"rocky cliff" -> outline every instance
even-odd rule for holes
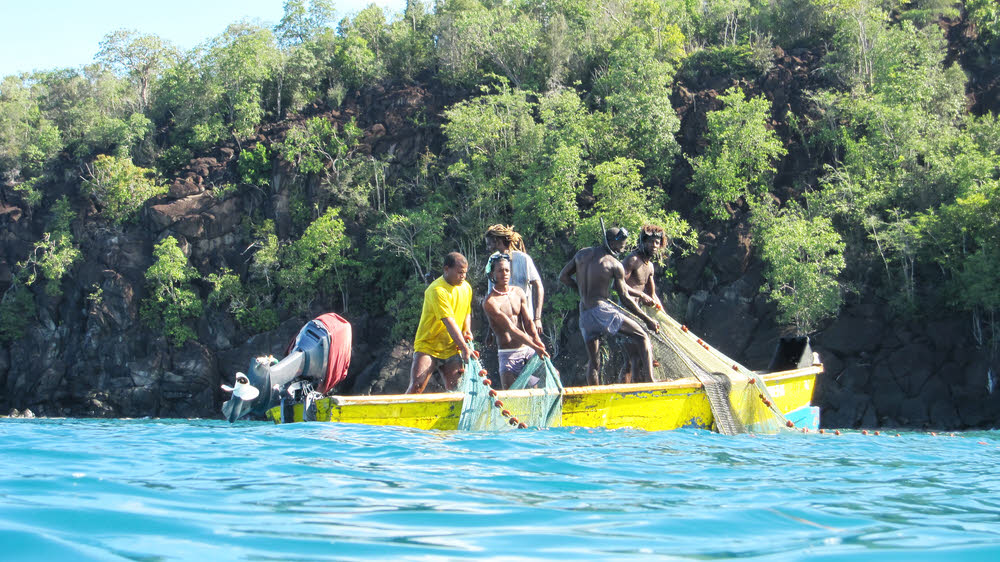
[[[151,264],[152,244],[169,235],[178,239],[191,264],[204,274],[225,266],[239,268],[248,242],[242,220],[255,209],[274,219],[280,234],[289,224],[288,192],[281,188],[287,171],[275,167],[273,196],[250,192],[221,197],[214,188],[234,180],[238,146],[221,146],[194,159],[171,180],[168,194],[149,202],[140,223],[120,229],[104,226],[87,199],[78,195],[78,180],[70,173],[51,193],[69,195],[79,216],[72,228],[85,257],[64,282],[64,296],[54,299],[35,289],[39,317],[23,338],[0,350],[0,411],[28,408],[44,416],[220,417],[221,385],[257,355],[280,352],[310,315],[286,318],[277,329],[263,334],[242,333],[226,315],[208,308],[198,324],[198,339],[176,349],[139,322],[139,303],[146,295],[144,272]],[[870,294],[855,297],[813,340],[828,369],[815,394],[827,427],[898,427],[951,429],[994,426],[1000,419],[1000,393],[995,376],[997,365],[988,347],[976,341],[968,319],[960,316],[906,322],[895,317],[887,303]],[[696,332],[751,368],[764,368],[783,329],[775,322],[775,308],[760,293],[761,269],[746,220],[738,214],[730,222],[697,224],[702,236],[695,254],[675,262],[672,281],[660,283],[672,311]],[[779,171],[778,185],[791,185],[791,179],[815,178],[821,168],[790,137],[785,119],[789,110],[803,116],[813,111],[804,92],[815,86],[815,67],[822,53],[778,50],[771,69],[760,76],[696,76],[677,85],[672,101],[683,122],[679,137],[686,152],[691,152],[705,126],[705,113],[719,107],[717,96],[734,84],[750,93],[767,95],[775,109],[771,125],[785,137],[789,152]],[[428,84],[356,93],[338,111],[315,108],[307,114],[343,123],[354,117],[364,132],[364,150],[376,155],[393,154],[395,167],[413,166],[427,146],[438,150],[442,142],[436,120],[455,97]],[[410,350],[406,343],[387,341],[385,329],[394,319],[353,311],[344,314],[355,327],[355,350],[349,377],[337,391],[347,393],[401,392],[406,386]],[[0,202],[0,284],[7,286],[13,269],[40,236],[45,221],[14,196]],[[569,385],[582,383],[583,349],[572,318],[561,336],[557,364]],[[689,172],[681,165],[668,187],[672,202],[686,217],[697,202],[685,188]],[[271,144],[281,141],[290,122],[265,127],[252,142]],[[558,282],[555,270],[543,272],[548,287]],[[315,314],[337,307],[334,303],[318,303]]]

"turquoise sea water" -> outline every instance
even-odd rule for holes
[[[187,420],[0,420],[0,560],[243,560],[384,559],[708,559],[736,557],[767,560],[1000,560],[1000,432],[970,432],[951,437],[917,433],[875,436],[851,432],[839,435],[722,436],[699,430],[653,433],[629,430],[558,429],[478,434],[313,423],[276,426],[264,423]]]

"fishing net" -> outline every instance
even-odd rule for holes
[[[458,429],[468,431],[501,431],[527,427],[553,427],[561,425],[563,388],[558,372],[548,358],[542,358],[536,355],[528,363],[508,390],[499,392],[491,388],[489,375],[477,357],[471,357],[461,378],[458,390],[465,394]],[[495,380],[499,380],[498,372]]]
[[[776,433],[787,428],[787,421],[775,405],[772,397],[759,376],[709,345],[660,309],[643,307],[646,313],[660,324],[658,333],[647,332],[651,343],[654,362],[652,378],[657,382],[693,377],[703,384],[711,406],[716,431],[724,434],[751,433]],[[645,329],[644,323],[625,309],[618,308]]]

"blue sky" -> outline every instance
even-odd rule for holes
[[[100,41],[107,33],[124,28],[159,35],[185,51],[219,34],[231,23],[245,19],[257,20],[273,26],[283,15],[283,0],[0,0],[0,77],[29,71],[81,66],[92,62]],[[353,13],[370,4],[372,0],[335,0],[338,18]],[[374,0],[391,14],[402,10],[406,0]]]

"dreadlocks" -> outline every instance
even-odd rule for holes
[[[669,243],[669,240],[665,233],[664,229],[661,226],[646,224],[641,229],[639,237],[639,243],[641,244],[649,238],[660,237],[664,247]]]
[[[488,237],[494,237],[505,240],[512,250],[526,252],[525,246],[521,235],[516,232],[512,226],[506,226],[499,223],[488,228],[486,235]]]

